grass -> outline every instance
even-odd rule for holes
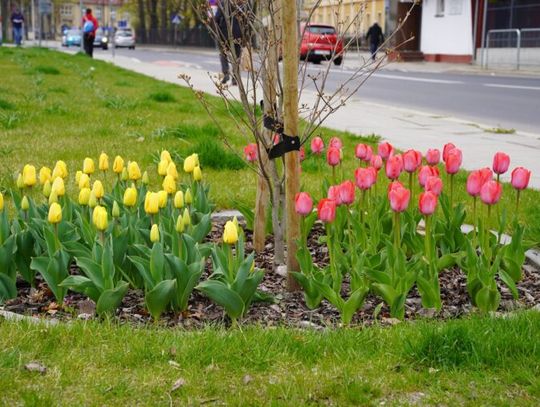
[[[490,128],[483,130],[486,132],[497,134],[515,134],[516,132],[517,131],[513,128],[509,129],[498,127],[494,128]]]
[[[317,332],[284,328],[266,329],[261,327],[227,330],[210,327],[202,331],[192,332],[151,327],[136,328],[124,325],[82,321],[50,327],[0,321],[0,403],[7,405],[129,405],[135,402],[139,405],[268,405],[283,406],[318,405],[449,405],[532,406],[540,404],[540,313],[531,310],[506,319],[474,316],[467,319],[446,322],[420,321],[400,324],[389,328],[378,327]],[[24,365],[35,360],[48,368],[44,375],[24,370]],[[186,384],[172,392],[174,383],[181,378]]]
[[[9,155],[4,156],[0,168],[1,188],[13,186],[13,179],[27,161],[37,166],[53,166],[56,160],[61,159],[66,161],[72,173],[81,167],[83,159],[87,156],[96,158],[104,150],[111,158],[120,153],[126,160],[135,160],[148,172],[156,188],[158,183],[154,154],[164,148],[182,157],[194,151],[201,152],[205,179],[210,183],[212,198],[219,208],[232,208],[237,201],[253,207],[255,198],[256,174],[242,163],[243,147],[252,140],[238,130],[220,100],[208,95],[207,100],[213,105],[211,118],[205,111],[189,89],[160,81],[98,61],[89,59],[82,55],[69,55],[44,49],[14,49],[0,48],[3,78],[10,78],[1,84],[0,113],[0,151],[10,151]],[[540,245],[540,213],[538,209],[540,192],[528,190],[521,195],[520,219],[527,224],[526,238],[531,245]],[[322,128],[320,133],[327,142],[332,135],[340,136],[344,143],[343,174],[351,177],[358,164],[353,156],[354,146],[361,141],[375,146],[379,139],[376,135],[359,135]],[[323,160],[308,155],[301,178],[302,188],[320,198],[321,179],[331,174]],[[472,203],[465,190],[466,172],[459,172],[456,182],[456,199],[465,202],[470,207]],[[501,206],[510,213],[514,212],[515,193],[509,185],[505,185]],[[232,150],[225,146],[223,139],[231,146]],[[478,166],[491,165],[486,162]]]

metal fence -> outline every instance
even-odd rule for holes
[[[529,28],[525,29],[496,29],[488,31],[486,37],[486,45],[482,53],[482,67],[487,69],[490,65],[505,66],[509,66],[518,70],[524,66],[535,66],[540,67],[540,28]]]
[[[144,32],[137,30],[137,43],[158,45],[185,46],[208,47],[215,47],[215,42],[205,26],[200,25],[192,28],[164,29],[149,29]]]

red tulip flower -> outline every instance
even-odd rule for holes
[[[247,161],[252,162],[256,161],[258,157],[258,155],[257,144],[253,143],[251,143],[244,147],[244,154],[246,158]]]
[[[340,138],[338,137],[332,137],[329,142],[329,147],[333,147],[339,149],[337,150],[341,150],[343,146],[343,144]]]
[[[346,205],[349,205],[353,203],[355,199],[355,187],[352,181],[348,180],[342,183],[339,187],[339,192],[340,202]]]
[[[401,213],[406,210],[409,204],[410,196],[410,191],[403,187],[396,186],[391,188],[388,194],[388,198],[390,202],[391,209],[395,212]]]
[[[493,162],[493,170],[497,175],[503,174],[508,170],[510,162],[510,157],[506,154],[502,152],[498,152],[494,155]]]
[[[432,215],[435,211],[437,206],[438,199],[437,195],[433,193],[428,191],[429,192],[424,192],[420,194],[419,201],[419,209],[422,214],[426,216]]]
[[[378,149],[378,153],[381,157],[384,160],[388,159],[393,153],[394,149],[392,145],[388,142],[384,142],[379,144]]]
[[[485,204],[489,205],[493,205],[497,203],[500,199],[502,192],[502,188],[501,184],[492,180],[485,183],[481,188],[480,195],[481,199]]]
[[[467,193],[473,197],[476,197],[480,195],[480,192],[483,185],[485,183],[483,179],[482,174],[480,170],[476,170],[471,172],[468,177],[466,187]]]
[[[428,149],[427,153],[426,154],[426,161],[429,165],[433,166],[438,164],[440,161],[440,151],[437,149]]]
[[[328,199],[330,199],[334,201],[337,205],[341,205],[343,203],[341,200],[340,190],[340,186],[338,185],[333,185],[335,186],[330,186],[328,192]]]
[[[370,165],[376,169],[377,170],[379,170],[381,167],[382,169],[383,162],[382,157],[379,155],[372,155],[371,159],[370,160]]]
[[[513,187],[517,190],[522,190],[526,189],[529,183],[531,172],[523,167],[517,167],[512,171],[511,178],[511,183]]]
[[[388,193],[393,190],[396,189],[404,188],[403,184],[401,182],[397,181],[392,181],[388,186]]]
[[[462,154],[461,150],[457,148],[454,148],[447,152],[445,163],[446,167],[446,172],[451,175],[456,174],[459,170],[461,166],[462,162]]]
[[[308,193],[305,192],[301,192],[296,194],[295,199],[295,209],[297,213],[303,216],[309,215],[312,211],[313,206],[313,202],[312,199]]]
[[[386,168],[386,174],[389,179],[393,180],[398,179],[403,169],[403,160],[401,156],[402,155],[396,155],[394,156],[390,156],[387,160],[385,170]]]
[[[443,156],[443,161],[446,162],[447,158],[448,152],[457,147],[452,143],[448,143],[443,146],[443,151],[442,158]]]
[[[425,184],[425,191],[427,192],[431,192],[438,196],[439,196],[442,191],[443,185],[442,181],[439,177],[435,176],[429,176]]]
[[[480,172],[482,180],[482,185],[493,178],[493,174],[492,170],[488,167],[481,168],[483,169],[477,170]]]
[[[419,184],[423,187],[425,187],[428,178],[434,176],[438,177],[439,175],[439,171],[437,167],[432,167],[427,165],[421,167],[419,173],[418,171],[418,176]]]
[[[355,157],[359,159],[366,162],[369,162],[372,156],[372,148],[369,146],[365,144],[358,144],[355,149]]]
[[[341,160],[341,153],[339,149],[335,147],[330,147],[327,151],[327,162],[330,166],[334,167],[340,164]]]
[[[410,173],[414,173],[422,163],[422,154],[418,151],[412,149],[405,152],[402,157],[403,159],[403,167],[406,172]]]
[[[325,198],[320,200],[318,204],[317,211],[319,220],[324,221],[322,222],[329,223],[335,221],[336,211],[336,203],[334,200]]]
[[[357,187],[361,190],[367,190],[371,188],[375,184],[377,177],[377,170],[373,167],[366,168],[359,168],[355,170],[355,178]]]
[[[315,137],[311,140],[311,150],[313,154],[317,154],[317,155],[322,153],[324,149],[324,142],[321,137],[317,137],[319,136]]]

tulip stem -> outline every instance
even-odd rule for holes
[[[413,181],[413,174],[411,171],[409,174],[409,188],[411,195],[410,201],[414,202],[414,198]]]
[[[477,216],[477,198],[475,195],[473,198],[473,245],[476,249],[477,245],[477,229],[478,225]]]
[[[454,186],[454,174],[450,174],[450,203],[451,208],[453,208],[453,204]]]
[[[515,217],[517,218],[518,216],[520,200],[520,194],[521,190],[518,189],[517,191],[516,200],[516,206]]]
[[[394,216],[394,241],[395,249],[399,251],[401,244],[401,235],[400,237],[401,232],[400,219],[400,213],[395,211]]]
[[[431,216],[427,215],[425,217],[425,247],[426,257],[431,265],[433,259],[431,251],[432,251],[431,246]]]

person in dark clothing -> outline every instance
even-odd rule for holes
[[[369,29],[366,35],[366,40],[370,40],[370,51],[372,56],[372,60],[375,62],[377,49],[378,49],[380,44],[384,42],[384,36],[381,28],[376,21]]]
[[[85,52],[88,56],[93,57],[93,47],[95,36],[96,31],[98,27],[98,23],[97,19],[93,16],[92,11],[89,7],[83,17],[82,23],[83,41]]]
[[[21,46],[22,39],[23,35],[23,26],[24,18],[23,14],[18,10],[20,9],[15,8],[11,16],[11,20],[13,31],[13,37],[15,42],[17,46]]]
[[[238,66],[241,57],[243,37],[243,33],[241,20],[245,17],[245,12],[241,0],[223,0],[219,5],[214,19],[218,38],[220,54],[220,60],[223,77],[221,82],[224,84],[228,82],[231,77],[229,66],[229,61],[234,65]],[[232,80],[232,86],[238,85],[234,74]]]

